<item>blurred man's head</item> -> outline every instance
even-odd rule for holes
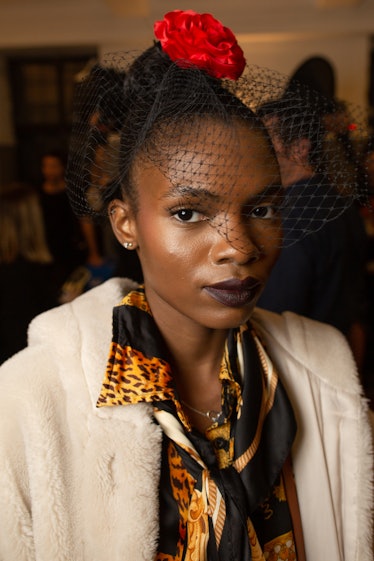
[[[322,124],[319,112],[313,111],[301,99],[299,105],[293,98],[292,102],[285,97],[275,101],[268,102],[259,108],[258,114],[262,119],[267,128],[275,149],[281,172],[282,183],[286,187],[302,179],[310,177],[315,174],[318,169],[321,150],[321,140],[324,136],[322,129]]]

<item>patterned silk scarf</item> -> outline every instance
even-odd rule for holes
[[[155,419],[164,430],[160,486],[160,533],[158,561],[278,561],[296,561],[296,555],[292,523],[282,473],[282,469],[288,457],[296,431],[295,419],[285,391],[261,343],[251,327],[246,325],[229,331],[220,374],[222,386],[222,417],[203,435],[192,428],[182,408],[175,390],[166,346],[155,324],[142,287],[127,295],[121,304],[113,310],[113,338],[105,377],[98,401],[97,406],[114,406],[145,402],[153,403]]]

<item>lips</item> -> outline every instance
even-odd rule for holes
[[[241,307],[246,305],[253,301],[258,296],[263,284],[259,280],[252,277],[248,277],[243,280],[233,278],[228,280],[204,287],[205,291],[214,299],[220,303],[230,307]]]

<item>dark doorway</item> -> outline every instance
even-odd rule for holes
[[[93,48],[83,54],[57,54],[43,53],[12,56],[8,56],[8,68],[13,106],[13,119],[17,145],[16,161],[17,179],[34,183],[38,182],[40,178],[40,162],[42,154],[48,151],[56,151],[66,154],[70,133],[72,114],[73,95],[77,75],[97,53]]]

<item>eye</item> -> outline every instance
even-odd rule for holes
[[[182,222],[191,223],[198,222],[204,220],[206,220],[206,218],[202,213],[192,209],[185,208],[181,208],[174,212],[173,211],[173,215],[178,221]]]
[[[246,210],[245,215],[248,217],[253,218],[266,219],[270,219],[274,218],[277,214],[278,213],[278,209],[276,206],[272,205],[263,205],[261,206],[254,207],[247,209]]]

